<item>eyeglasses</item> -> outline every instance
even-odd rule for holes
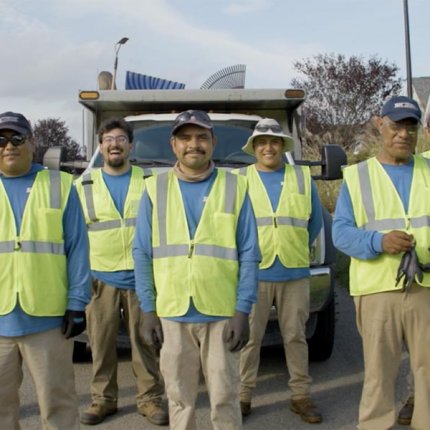
[[[406,130],[407,134],[412,135],[410,136],[415,136],[418,132],[419,125],[417,124],[407,124],[390,121],[387,121],[386,123],[388,127],[392,132],[397,133],[398,133],[403,130]]]
[[[211,128],[212,128],[212,124],[211,120],[209,116],[206,112],[198,110],[189,110],[181,113],[177,116],[175,120],[173,125],[173,129],[176,129],[180,125],[186,122],[191,121],[195,121],[203,124]]]
[[[277,124],[267,124],[269,125],[263,124],[258,124],[255,126],[255,130],[259,132],[266,132],[270,130],[274,133],[280,133],[282,132],[282,128]]]
[[[10,141],[14,147],[20,146],[26,143],[28,136],[20,135],[14,135],[10,137],[0,136],[0,148],[5,148]]]
[[[125,144],[129,142],[129,140],[127,136],[123,135],[118,135],[120,136],[103,136],[102,141],[103,143],[110,144],[114,143]]]

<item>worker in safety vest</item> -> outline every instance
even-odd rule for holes
[[[305,330],[309,315],[310,299],[310,246],[320,232],[322,225],[322,211],[316,187],[311,178],[308,166],[295,166],[286,164],[284,160],[285,152],[294,149],[294,140],[285,134],[277,121],[270,118],[264,118],[257,123],[253,133],[243,148],[245,152],[256,157],[258,162],[237,172],[247,176],[249,193],[257,221],[259,245],[262,255],[262,260],[259,267],[259,279],[258,298],[250,316],[250,340],[241,353],[241,388],[240,397],[242,414],[245,416],[251,413],[252,390],[256,387],[261,345],[273,304],[275,305],[284,346],[289,376],[289,386],[291,393],[290,409],[308,423],[320,423],[322,417],[310,395],[311,379],[308,369],[308,348]]]
[[[0,259],[2,269],[0,277],[0,428],[5,429],[19,429],[19,389],[23,379],[22,363],[26,364],[35,386],[43,428],[78,430],[79,424],[78,399],[76,395],[72,360],[73,338],[85,329],[85,307],[90,298],[90,275],[87,237],[84,219],[72,176],[67,173],[46,169],[33,161],[35,142],[29,121],[21,113],[5,112],[0,115]]]
[[[211,419],[214,430],[241,429],[242,424],[239,400],[239,352],[248,341],[249,331],[248,315],[256,298],[258,263],[260,259],[254,214],[246,190],[246,182],[244,178],[216,168],[211,158],[216,142],[212,122],[206,112],[191,110],[178,114],[172,129],[171,145],[177,159],[174,169],[147,179],[147,187],[141,202],[137,223],[134,250],[137,290],[145,318],[152,322],[144,327],[146,340],[161,348],[160,367],[166,384],[171,428],[177,430],[197,428],[195,420],[195,402],[197,397],[201,368],[207,383],[211,406]]]
[[[135,291],[134,265],[132,249],[138,205],[145,187],[144,180],[145,173],[140,167],[130,165],[129,154],[132,148],[133,132],[131,125],[122,118],[110,118],[102,123],[98,131],[100,151],[103,157],[103,167],[81,175],[76,185],[82,204],[88,229],[90,244],[90,258],[93,281],[93,296],[87,309],[88,329],[93,361],[93,378],[91,384],[92,405],[81,415],[81,423],[92,425],[102,422],[107,416],[117,413],[118,395],[117,368],[118,362],[116,353],[118,332],[121,323],[122,315],[130,338],[133,371],[137,384],[137,394],[136,399],[138,412],[155,425],[168,425],[168,415],[166,406],[161,402],[164,391],[155,350],[152,346],[146,344],[143,338],[143,327],[145,323]]]
[[[362,338],[364,358],[364,382],[359,411],[359,430],[389,429],[396,423],[395,399],[395,383],[401,360],[402,346],[407,343],[415,384],[415,403],[411,424],[412,428],[421,429],[428,428],[430,421],[430,341],[429,334],[430,296],[430,273],[422,273],[418,261],[422,266],[430,263],[430,199],[426,198],[426,190],[430,188],[430,166],[426,158],[414,154],[421,117],[421,111],[415,100],[404,96],[397,96],[388,100],[375,120],[382,142],[381,150],[377,156],[344,169],[344,180],[337,203],[333,226],[334,246],[351,257],[350,276],[350,292],[354,299],[357,325]],[[418,264],[410,265],[410,259],[402,259],[405,253],[417,255]]]
[[[400,410],[399,410],[397,422],[402,425],[410,425],[412,418],[414,407],[414,387],[413,374],[411,370],[410,370],[407,377],[408,392],[408,396],[405,402]],[[428,138],[430,138],[430,111],[429,111],[424,122],[424,127]],[[420,154],[423,156],[430,159],[430,149]]]

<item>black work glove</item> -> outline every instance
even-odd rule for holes
[[[143,335],[144,339],[147,344],[156,348],[156,349],[160,349],[164,341],[163,331],[160,320],[154,311],[149,312],[143,312]]]
[[[86,326],[86,318],[85,311],[80,311],[66,310],[65,314],[63,318],[62,331],[66,339],[76,336],[80,334],[85,330]]]
[[[249,321],[248,314],[238,311],[236,311],[234,316],[230,319],[224,329],[223,336],[223,341],[229,344],[229,350],[233,352],[240,351],[247,343],[249,339]]]
[[[423,278],[423,273],[422,266],[419,262],[415,249],[415,244],[407,251],[406,251],[402,257],[397,273],[396,282],[396,287],[403,278],[403,290],[408,290],[411,286],[414,281],[416,276],[419,282],[422,282]]]

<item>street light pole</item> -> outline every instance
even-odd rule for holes
[[[123,37],[114,45],[115,53],[115,57],[113,74],[112,81],[111,89],[113,90],[116,89],[116,77],[118,62],[118,54],[121,47],[123,45],[129,40],[127,37]]]
[[[412,98],[412,80],[411,61],[410,42],[409,27],[408,4],[408,0],[403,0],[404,8],[404,15],[405,37],[406,60],[407,80],[407,93],[408,97]]]

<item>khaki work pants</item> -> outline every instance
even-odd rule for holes
[[[235,430],[242,429],[242,423],[239,399],[239,352],[230,352],[222,339],[222,334],[228,319],[212,323],[182,323],[161,319],[164,336],[164,342],[161,350],[160,361],[161,370],[164,377],[169,405],[170,428],[176,430],[197,430],[195,415],[195,404],[198,392],[200,370],[202,370],[207,386],[211,408],[211,421],[214,430]]]
[[[402,343],[406,342],[409,351],[411,368],[413,373],[415,386],[415,405],[411,428],[417,430],[428,430],[430,423],[430,288],[424,288],[413,284],[410,291],[404,293],[397,291],[354,297],[357,326],[362,338],[364,359],[364,381],[362,395],[359,408],[359,422],[358,429],[363,430],[388,429],[394,426],[396,422],[395,399],[395,383],[401,361]]]
[[[19,391],[23,378],[22,364],[26,365],[33,381],[39,405],[41,422],[43,430],[79,430],[78,399],[76,393],[72,359],[73,347],[73,340],[66,340],[59,328],[47,331],[18,337],[0,337],[0,429],[11,430],[20,429],[19,420]]]
[[[312,379],[309,375],[308,366],[308,348],[306,340],[305,328],[309,315],[309,278],[285,282],[259,282],[257,303],[253,307],[250,317],[250,340],[241,353],[240,367],[241,371],[241,384],[240,401],[251,402],[252,392],[256,385],[258,371],[260,359],[260,350],[262,341],[273,304],[275,304],[286,357],[286,362],[290,377],[288,383],[291,393],[291,398],[297,399],[309,396]]]
[[[118,391],[117,372],[118,360],[116,348],[118,332],[120,324],[120,309],[123,309],[124,319],[131,342],[132,370],[137,382],[137,406],[149,401],[161,397],[164,392],[164,388],[158,365],[158,360],[154,349],[146,344],[143,339],[143,315],[140,309],[138,299],[134,290],[117,288],[107,285],[100,281],[94,279],[93,286],[93,293],[91,301],[87,308],[87,328],[92,352],[93,364],[93,378],[91,384],[91,394],[93,402],[99,404],[104,404],[110,407],[117,407]]]

